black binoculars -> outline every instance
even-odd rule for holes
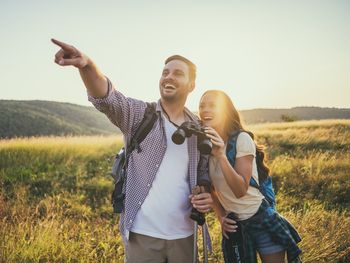
[[[212,149],[212,143],[209,138],[208,139],[204,131],[204,127],[201,124],[190,121],[189,121],[182,123],[173,134],[172,137],[172,141],[176,144],[182,144],[185,140],[186,137],[191,137],[189,136],[196,135],[197,137],[197,147],[199,151],[203,154],[210,154]]]

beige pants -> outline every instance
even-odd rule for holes
[[[172,240],[166,240],[130,232],[128,245],[127,258],[126,262],[129,263],[184,263],[191,263],[193,259],[193,234],[189,237],[180,239]]]

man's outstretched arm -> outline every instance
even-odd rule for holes
[[[51,39],[52,42],[57,45],[61,48],[55,55],[55,63],[61,66],[73,66],[79,69],[80,74],[83,81],[90,95],[96,98],[101,98],[106,96],[108,90],[107,86],[108,86],[107,80],[106,78],[90,58],[81,52],[73,46],[67,44],[57,40]]]

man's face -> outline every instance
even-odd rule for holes
[[[194,88],[194,81],[190,79],[189,73],[189,69],[188,65],[184,62],[180,60],[172,60],[165,65],[159,82],[159,86],[161,97],[166,101],[172,102],[177,101],[186,100],[188,95]]]

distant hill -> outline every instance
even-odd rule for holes
[[[350,119],[350,108],[332,108],[310,107],[294,107],[290,109],[260,109],[244,110],[240,112],[246,124],[260,123],[267,122],[278,122],[300,120],[310,120],[333,119]]]
[[[27,136],[71,135],[79,135],[112,134],[120,131],[114,125],[110,123],[106,116],[92,107],[82,106],[66,103],[47,101],[26,101],[4,100],[0,100],[0,138],[7,138]]]
[[[94,135],[99,134],[103,135],[121,132],[111,123],[106,116],[98,111],[93,107],[83,106],[67,103],[47,101],[30,101],[0,100],[0,138],[7,138],[27,136],[72,135]],[[265,122],[275,122],[299,120],[324,119],[350,119],[350,109],[327,108],[311,107],[297,107],[289,109],[257,109],[240,111],[245,123],[249,124]]]

